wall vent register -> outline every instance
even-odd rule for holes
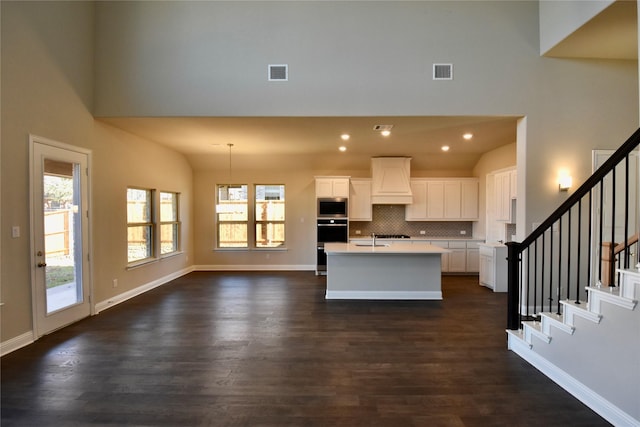
[[[288,81],[288,64],[270,64],[268,67],[268,81]]]

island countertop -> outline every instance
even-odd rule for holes
[[[410,243],[396,242],[389,244],[382,242],[376,242],[376,246],[372,246],[370,240],[365,243],[325,243],[324,250],[328,255],[335,254],[438,254],[449,253],[452,251],[424,242],[416,242]]]

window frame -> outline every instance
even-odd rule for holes
[[[251,221],[250,196],[249,192],[250,188],[249,184],[243,183],[237,183],[233,184],[229,183],[218,183],[215,185],[214,210],[215,232],[215,250],[232,251],[243,251],[250,250],[250,232],[249,225]],[[238,188],[244,187],[245,196],[244,203],[245,201],[246,218],[243,220],[221,220],[220,216],[226,213],[220,211],[220,208],[223,204],[220,198],[220,193],[221,187]],[[220,242],[221,232],[221,227],[224,225],[235,225],[243,225],[244,223],[246,237],[244,246],[221,246]],[[228,199],[225,201],[229,201],[232,199]]]
[[[158,252],[161,258],[169,257],[181,253],[181,245],[182,237],[181,232],[180,205],[180,193],[175,191],[170,191],[160,190],[158,193],[159,197],[158,208],[158,233],[159,235],[157,240],[159,245]],[[176,205],[172,207],[175,212],[175,218],[170,221],[163,221],[162,212],[162,200],[163,194],[169,194],[173,196]],[[168,225],[172,225],[172,233],[175,239],[172,239],[173,249],[169,252],[163,253],[163,246],[162,231],[163,227]]]
[[[155,208],[155,190],[153,189],[135,186],[127,186],[126,202],[127,204],[126,210],[127,216],[127,267],[133,267],[155,261],[157,252],[155,246],[156,239]],[[149,206],[147,207],[148,221],[144,222],[129,221],[129,191],[131,190],[142,191],[147,193],[147,199]],[[148,237],[147,244],[148,252],[148,256],[131,260],[129,256],[131,241],[129,237],[129,229],[143,227],[149,231],[147,233]]]
[[[286,184],[254,184],[253,189],[253,234],[253,248],[257,250],[274,250],[281,249],[286,247]],[[258,219],[258,213],[259,203],[263,203],[263,200],[258,201],[258,186],[267,187],[281,187],[280,191],[282,195],[283,208],[282,209],[282,220],[272,220],[268,219],[264,220]],[[276,246],[258,246],[258,234],[257,232],[258,226],[263,225],[268,228],[270,224],[277,225],[282,225],[282,233],[283,235],[282,242]]]

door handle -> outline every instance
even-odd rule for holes
[[[36,265],[41,268],[43,267],[46,267],[47,264],[42,262],[40,262]]]

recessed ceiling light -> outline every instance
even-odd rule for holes
[[[462,135],[465,140],[469,140],[473,138],[473,134],[471,133],[466,133]]]
[[[341,152],[345,152],[347,150],[346,146],[340,146],[339,149]]]
[[[341,135],[341,139],[345,141],[349,140],[350,139],[350,135],[345,133]]]
[[[382,132],[381,130],[381,135],[387,137],[385,136],[389,136],[391,134],[390,130],[383,130]]]
[[[450,147],[446,145],[445,145],[441,147],[441,150],[445,152],[449,151]]]

